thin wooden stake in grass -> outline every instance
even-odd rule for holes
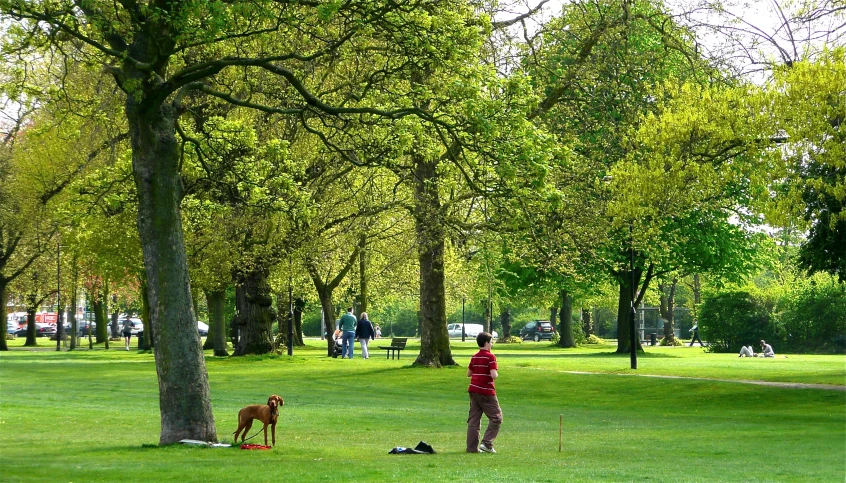
[[[563,427],[563,414],[559,414],[559,445],[558,452],[560,453],[562,450]]]

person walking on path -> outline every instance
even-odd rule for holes
[[[339,323],[339,329],[342,333],[342,359],[347,358],[352,359],[354,354],[354,342],[356,331],[357,320],[353,312],[353,307],[348,307],[347,312],[341,316]]]
[[[368,347],[369,341],[375,338],[375,331],[372,322],[368,319],[368,315],[366,312],[362,312],[356,326],[355,335],[359,340],[362,352],[362,357],[365,359],[369,359],[369,352]]]
[[[701,339],[700,340],[698,325],[698,319],[695,318],[693,327],[689,331],[693,333],[693,335],[691,339],[690,346],[692,347],[695,341],[698,341],[701,347],[705,347],[704,346]]]
[[[466,444],[466,452],[471,453],[485,452],[496,453],[493,443],[497,436],[502,422],[502,414],[495,391],[494,381],[498,376],[498,369],[496,357],[491,353],[492,345],[492,337],[489,333],[483,332],[477,335],[476,340],[480,350],[471,358],[466,375],[471,378],[468,390],[470,400]],[[488,417],[488,424],[480,445],[479,441],[481,424],[481,418],[483,413]]]
[[[132,327],[132,323],[130,319],[126,318],[123,322],[122,327],[122,334],[125,340],[125,347],[126,351],[130,351],[130,343],[132,334],[131,331]]]

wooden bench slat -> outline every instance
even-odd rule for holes
[[[380,349],[386,350],[386,359],[391,358],[396,354],[396,358],[399,359],[401,354],[401,351],[404,350],[407,342],[407,338],[392,338],[390,346],[379,346],[379,350]]]

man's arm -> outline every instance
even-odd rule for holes
[[[490,375],[492,379],[496,380],[498,376],[498,372],[497,369],[491,369],[490,371]]]
[[[473,374],[471,369],[469,367],[467,370],[467,377],[472,377],[472,373]]]

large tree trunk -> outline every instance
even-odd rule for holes
[[[113,303],[111,308],[113,311],[111,314],[111,334],[113,338],[120,338],[121,334],[120,333],[118,319],[119,313],[118,313],[116,304]]]
[[[619,291],[617,321],[617,337],[618,345],[616,353],[630,353],[630,314],[632,306],[632,291],[631,287],[632,273],[628,271],[618,272],[617,278],[619,283]],[[648,274],[640,291],[640,294],[634,302],[634,306],[636,307],[648,287],[651,276]],[[634,281],[635,287],[639,287],[642,275],[642,270],[635,268],[634,275]],[[639,338],[636,338],[637,350],[643,351]]]
[[[294,344],[299,347],[305,346],[303,338],[302,325],[302,316],[303,310],[305,306],[305,302],[301,299],[295,299],[294,302]]]
[[[558,313],[559,308],[556,306],[552,306],[554,307],[550,307],[550,320],[549,320],[553,328],[558,327],[557,323]]]
[[[326,340],[327,346],[327,356],[330,357],[333,355],[335,345],[333,335],[336,328],[334,316],[334,309],[332,301],[332,290],[318,290],[318,294],[323,311],[325,323],[324,329],[327,334]]]
[[[79,288],[78,283],[78,274],[77,257],[74,255],[72,259],[72,268],[70,298],[69,311],[68,309],[69,322],[71,327],[70,342],[70,346],[69,350],[75,350],[79,342],[78,338],[79,334],[78,322],[76,316],[78,308],[77,303],[78,305],[77,297]]]
[[[669,286],[663,284],[659,284],[660,302],[659,310],[664,323],[663,331],[664,337],[667,341],[674,341],[674,319],[675,295],[677,284],[677,279],[673,278]]]
[[[576,345],[573,333],[572,320],[572,296],[567,290],[562,290],[560,293],[561,304],[560,317],[559,347],[570,348],[576,347]]]
[[[7,283],[1,271],[0,274],[0,320],[7,324]],[[0,351],[8,351],[8,345],[6,339],[6,327],[4,324],[4,332],[0,340]]]
[[[108,348],[108,335],[104,303],[102,299],[102,295],[98,292],[95,296],[92,306],[93,306],[95,319],[94,321],[96,325],[96,343],[107,343],[106,348]]]
[[[510,308],[506,306],[501,313],[500,317],[500,321],[502,328],[503,333],[500,337],[506,340],[510,339],[511,333],[511,319]]]
[[[141,350],[151,350],[153,346],[155,328],[152,320],[148,294],[148,285],[145,278],[142,278],[141,287],[141,292],[142,310],[141,317],[145,328],[141,342]]]
[[[208,378],[192,303],[181,217],[182,184],[179,171],[180,161],[175,132],[177,113],[175,107],[162,101],[144,72],[136,72],[128,63],[124,68],[139,82],[134,89],[150,89],[146,94],[150,102],[139,102],[138,94],[128,95],[125,108],[131,140],[133,173],[138,195],[138,228],[144,259],[158,383],[161,418],[160,444],[172,444],[184,438],[215,442],[217,438],[210,398]],[[150,38],[140,33],[129,50],[135,58],[147,58]]]
[[[277,335],[275,343],[280,348],[284,347],[287,348],[288,337],[287,336],[288,328],[289,310],[288,305],[284,301],[281,293],[276,293],[276,307]]]
[[[581,308],[581,317],[583,324],[583,330],[585,337],[589,337],[593,333],[593,329],[591,317],[591,309],[587,308]]]
[[[214,356],[223,357],[228,355],[226,348],[225,317],[225,298],[226,294],[225,290],[220,290],[206,291],[205,292],[209,314],[209,332],[206,340],[212,340],[212,347],[214,351]]]
[[[272,325],[276,317],[276,313],[272,306],[272,300],[270,288],[267,280],[268,272],[266,268],[258,267],[247,273],[242,273],[237,276],[236,293],[236,305],[238,312],[237,320],[240,328],[238,345],[234,349],[233,356],[240,356],[248,354],[266,354],[271,353],[275,350],[272,332]]]
[[[305,261],[306,267],[312,280],[319,297],[323,311],[325,323],[327,350],[327,356],[332,357],[334,350],[334,341],[333,334],[336,329],[334,308],[332,302],[332,294],[335,288],[339,285],[351,268],[358,256],[359,249],[358,244],[337,275],[330,281],[324,282],[314,261],[308,257]]]
[[[34,301],[35,296],[31,296],[31,304],[27,306],[26,310],[27,312],[27,325],[26,340],[24,346],[37,346],[36,335],[36,314],[37,308]]]
[[[420,297],[419,323],[421,330],[421,350],[414,364],[435,367],[456,365],[451,353],[447,328],[444,265],[445,236],[438,190],[437,162],[415,152],[412,156],[415,166],[415,192],[414,217],[418,246]]]

